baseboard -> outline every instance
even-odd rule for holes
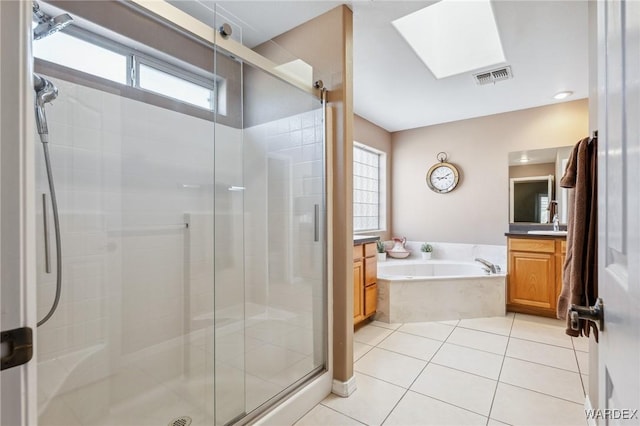
[[[355,376],[353,376],[345,382],[334,379],[332,383],[332,393],[337,395],[341,397],[347,397],[351,395],[357,388],[356,382],[355,380]]]
[[[590,401],[588,394],[586,397],[585,395],[585,400],[584,405],[585,413],[592,412],[593,408]],[[588,426],[597,426],[597,423],[594,417],[589,417],[591,418],[587,418],[587,422]]]

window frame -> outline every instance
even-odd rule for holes
[[[69,36],[74,37],[82,41],[126,57],[125,84],[55,62],[52,62],[33,56],[38,59],[55,65],[74,70],[75,72],[90,76],[97,79],[106,80],[115,85],[124,86],[147,93],[166,98],[172,101],[215,114],[221,114],[225,115],[223,110],[219,110],[220,101],[219,96],[220,87],[224,85],[224,80],[214,74],[189,64],[189,69],[148,54],[102,35],[83,28],[71,26],[61,31]],[[140,84],[140,64],[144,65],[201,87],[211,92],[209,109],[199,105],[159,92],[142,88]],[[198,73],[191,70],[197,68]],[[175,62],[181,62],[178,58]]]
[[[353,145],[353,149],[360,149],[376,155],[378,156],[378,203],[377,201],[378,212],[377,216],[378,220],[378,224],[377,228],[356,229],[355,224],[355,214],[353,214],[353,231],[356,235],[357,233],[378,232],[385,232],[387,229],[387,177],[387,153],[360,142],[354,140]],[[352,161],[355,165],[355,151],[354,153],[354,157]],[[355,179],[355,167],[352,173]],[[352,202],[355,208],[355,196]],[[354,184],[353,190],[355,194],[356,189]]]
[[[215,79],[208,81],[204,78],[188,72],[170,64],[157,60],[146,55],[139,54],[131,57],[132,63],[132,73],[133,87],[178,101],[179,102],[187,103],[195,107],[206,109],[199,105],[152,90],[143,88],[140,82],[140,78],[141,74],[140,69],[141,65],[145,66],[195,85],[207,90],[210,92],[209,101],[210,105],[208,109],[216,113],[217,107],[217,84]]]

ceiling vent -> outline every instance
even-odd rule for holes
[[[485,71],[473,75],[476,84],[480,85],[484,85],[498,82],[499,81],[510,79],[513,77],[510,66],[506,66],[497,69]]]

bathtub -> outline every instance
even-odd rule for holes
[[[506,277],[504,273],[494,274],[487,274],[480,263],[473,262],[438,260],[399,260],[378,263],[377,281],[378,285],[378,304],[375,319],[389,323],[397,323],[453,320],[497,316],[505,315],[505,287]]]

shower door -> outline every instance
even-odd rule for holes
[[[314,374],[324,370],[326,361],[325,206],[324,118],[322,104],[318,98],[247,63],[241,62],[242,83],[240,120],[230,120],[240,125],[232,129],[220,126],[220,118],[229,121],[230,117],[217,115],[215,158],[215,348],[215,382],[216,424],[223,424],[261,412]],[[217,69],[229,66],[229,55],[219,48],[216,57]],[[227,13],[217,14],[217,28],[228,22],[235,29]],[[266,50],[281,49],[269,42],[260,48]]]
[[[71,27],[34,43],[35,71],[50,80],[60,91],[54,105],[47,105],[50,147],[61,221],[63,278],[59,310],[37,331],[38,425],[106,425],[225,424],[261,413],[306,380],[326,369],[325,195],[324,132],[323,107],[317,97],[259,69],[212,43],[195,42],[187,28],[177,28],[127,2],[42,2],[45,13],[68,13],[75,19]],[[38,319],[47,313],[56,292],[55,276],[45,264],[57,254],[47,244],[51,212],[40,143],[34,144],[36,180],[37,298]],[[56,53],[71,51],[83,42],[108,51],[114,67],[74,68],[77,63],[56,63]],[[234,38],[242,31],[233,21]]]

